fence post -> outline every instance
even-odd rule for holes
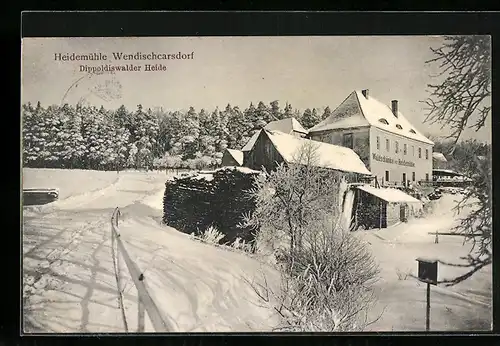
[[[426,331],[429,331],[430,327],[430,283],[427,283],[426,298]]]
[[[139,296],[138,299],[138,332],[142,333],[143,332],[145,331],[145,311],[144,306]]]
[[[144,304],[143,304],[139,294],[138,295],[138,332],[144,332],[145,328],[145,313]],[[144,280],[144,277],[142,273],[139,277],[139,280],[142,281]]]
[[[126,332],[128,332],[128,327],[125,314],[125,310],[123,304],[123,295],[121,290],[120,273],[120,257],[123,257],[123,259],[138,293],[138,332],[144,332],[145,328],[145,313],[147,312],[153,327],[157,332],[170,331],[175,329],[164,319],[160,310],[151,296],[144,280],[144,276],[136,265],[132,260],[126,250],[122,242],[118,228],[118,217],[121,213],[118,207],[116,208],[111,220],[112,230],[112,243],[116,244],[116,255],[112,248],[113,259],[115,266],[115,272],[122,316]]]

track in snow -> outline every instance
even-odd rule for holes
[[[243,278],[251,279],[260,272],[262,264],[242,254],[222,250],[212,246],[195,242],[185,235],[158,223],[162,211],[141,203],[147,199],[149,203],[164,190],[165,175],[138,173],[121,173],[119,180],[101,190],[77,196],[72,196],[42,208],[25,208],[23,238],[24,332],[123,332],[124,328],[117,300],[117,290],[111,255],[110,219],[113,208],[119,206],[122,210],[122,239],[132,258],[143,272],[161,311],[176,327],[176,331],[270,331],[278,322],[269,309],[263,307]],[[137,325],[137,292],[122,261],[121,272],[125,288],[124,302],[129,329],[133,332]],[[146,316],[146,331],[153,331],[149,320]],[[279,276],[268,268],[272,276]]]

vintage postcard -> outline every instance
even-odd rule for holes
[[[492,329],[491,63],[490,36],[244,36],[240,37],[153,37],[23,38],[22,43],[22,155],[23,333],[229,332],[487,331]]]

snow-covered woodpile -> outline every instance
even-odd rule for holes
[[[238,237],[247,241],[252,239],[251,230],[238,227],[242,220],[243,215],[253,211],[255,207],[254,203],[249,197],[247,191],[253,187],[254,176],[262,173],[242,167],[226,167],[213,171],[206,171],[178,176],[166,182],[166,187],[164,196],[163,207],[164,212],[163,221],[170,226],[184,233],[202,232],[212,225],[225,235],[221,242],[232,242]]]

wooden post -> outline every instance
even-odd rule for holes
[[[438,232],[436,229],[435,240],[436,245],[438,242]]]
[[[379,207],[380,205],[379,210],[379,229],[381,229],[382,223],[382,200],[379,200]]]
[[[138,332],[144,332],[145,328],[145,309],[139,294],[138,295]],[[143,273],[139,276],[139,280],[142,281],[143,281],[144,277]]]
[[[423,282],[427,284],[426,291],[426,331],[429,331],[430,319],[430,284],[437,285],[438,271],[438,260],[434,259],[428,259],[420,257],[416,259],[418,262],[418,279]]]
[[[429,331],[430,319],[430,283],[427,283],[426,302],[426,331]]]
[[[138,331],[139,333],[143,333],[145,330],[145,311],[144,306],[139,296],[138,299]]]

